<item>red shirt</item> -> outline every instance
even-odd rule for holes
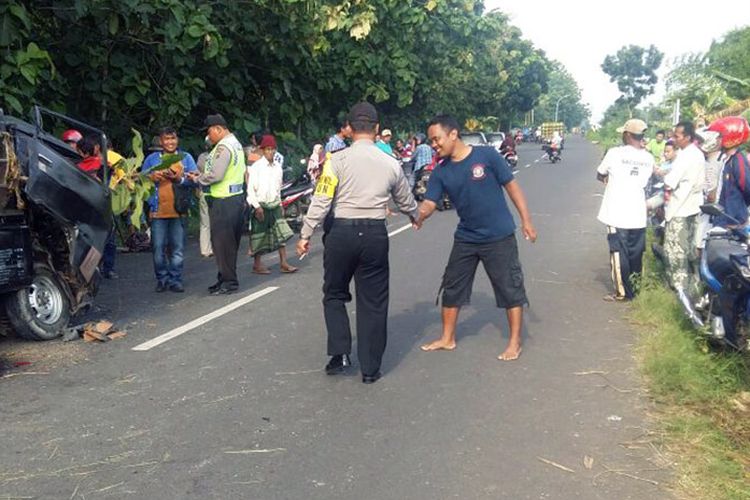
[[[81,161],[78,164],[79,169],[92,177],[96,177],[97,174],[101,167],[101,158],[97,156],[92,156],[85,158]]]

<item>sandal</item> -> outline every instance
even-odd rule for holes
[[[603,300],[607,302],[623,302],[627,300],[625,296],[621,296],[614,294],[608,294],[603,297]]]

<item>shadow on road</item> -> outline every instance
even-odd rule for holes
[[[384,359],[382,370],[384,375],[395,369],[408,355],[418,355],[419,345],[437,339],[442,331],[441,308],[433,302],[419,302],[411,309],[389,316],[389,344]],[[492,335],[496,334],[499,329],[503,342],[509,338],[509,334],[505,310],[497,308],[493,298],[484,293],[475,293],[472,297],[472,304],[463,308],[457,324],[456,340],[457,344],[479,334],[488,327],[492,327]],[[530,308],[524,308],[524,324],[522,330],[522,338],[525,342],[531,338],[526,327],[527,322],[534,322],[536,317]],[[497,344],[499,349],[504,344]]]

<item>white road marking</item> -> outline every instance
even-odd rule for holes
[[[530,168],[531,164],[526,164],[524,168]]]
[[[540,160],[538,159],[533,162],[535,163],[539,163]]]
[[[133,347],[132,350],[137,351],[147,351],[153,348],[205,324],[242,306],[256,300],[277,290],[280,287],[267,287],[265,289],[255,292],[210,313],[200,317],[182,326],[176,328],[153,339]]]
[[[249,303],[277,290],[280,287],[268,287],[260,291],[251,294],[212,312],[196,319],[182,326],[176,328],[153,339],[133,347],[132,350],[137,351],[147,351],[194,329]],[[389,233],[388,236],[392,237],[411,228],[413,224],[409,223]]]
[[[400,228],[389,233],[388,236],[389,238],[394,236],[411,228],[412,228],[412,224],[410,223]]]

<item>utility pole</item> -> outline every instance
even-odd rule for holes
[[[557,122],[558,120],[559,105],[562,100],[567,97],[569,97],[569,95],[564,95],[557,100],[556,104],[555,113],[555,117],[554,121]]]

